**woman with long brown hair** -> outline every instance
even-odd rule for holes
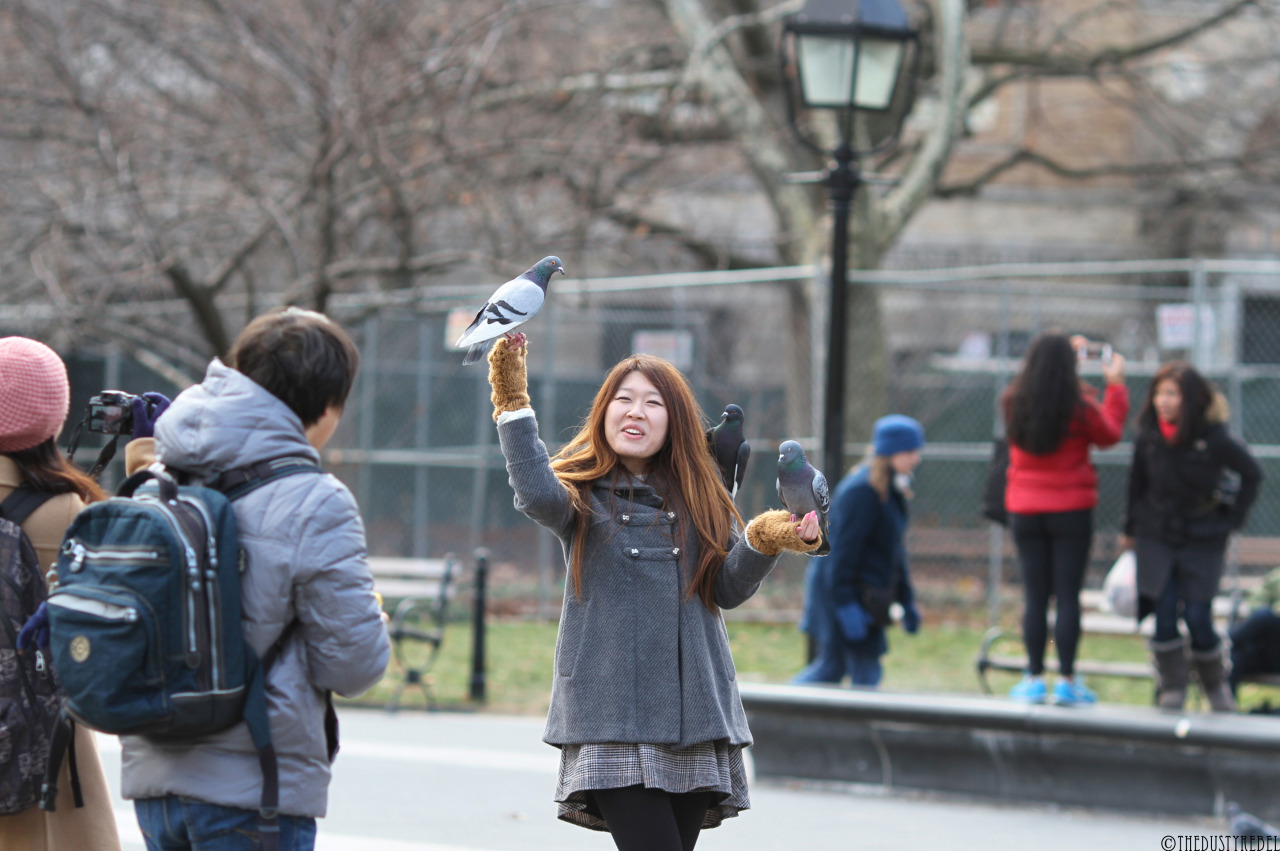
[[[98,484],[69,463],[54,443],[69,410],[69,386],[65,364],[54,351],[38,341],[19,336],[0,339],[0,441],[0,502],[21,488],[37,491],[46,499],[19,525],[30,541],[43,572],[55,564],[65,529],[85,504],[105,498]],[[91,730],[77,724],[75,738],[78,771],[84,807],[76,807],[67,763],[63,765],[55,811],[48,812],[33,804],[19,813],[0,817],[0,849],[118,851],[120,844],[109,790]]]
[[[551,702],[544,740],[560,749],[559,818],[581,826],[610,832],[621,851],[691,851],[700,831],[749,806],[741,749],[751,743],[720,609],[736,607],[754,594],[783,551],[809,552],[822,543],[816,513],[799,520],[785,511],[763,512],[738,533],[741,521],[704,444],[705,419],[685,379],[670,362],[644,354],[625,357],[605,378],[582,428],[552,460],[540,438],[527,391],[525,337],[519,334],[495,344],[489,358],[495,417],[517,508],[560,538],[570,575],[559,626]]]

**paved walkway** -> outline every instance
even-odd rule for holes
[[[328,817],[319,822],[318,851],[541,851],[585,849],[612,851],[610,837],[556,821],[551,797],[556,778],[557,752],[541,742],[541,718],[414,712],[388,715],[379,710],[343,710],[342,751],[337,762]],[[1215,819],[1159,819],[1044,807],[1012,807],[965,801],[884,794],[878,791],[759,782],[752,786],[753,809],[702,835],[698,851],[782,851],[938,848],[954,851],[1147,851],[1197,848],[1184,836],[1221,834],[1222,822]],[[126,851],[144,849],[129,803],[117,799],[117,813]],[[119,747],[116,739],[101,737],[104,760],[113,789],[118,793]]]

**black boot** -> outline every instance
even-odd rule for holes
[[[1192,659],[1195,665],[1200,684],[1213,712],[1236,712],[1238,707],[1227,682],[1221,642],[1215,648],[1205,651],[1192,651]]]
[[[1183,709],[1189,677],[1189,667],[1186,652],[1186,638],[1179,637],[1170,641],[1158,642],[1153,640],[1149,642],[1156,674],[1157,704],[1161,710],[1178,712]]]

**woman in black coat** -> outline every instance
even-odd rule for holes
[[[1214,711],[1234,711],[1236,707],[1224,674],[1222,642],[1212,623],[1212,600],[1218,591],[1229,534],[1243,526],[1262,479],[1261,469],[1246,447],[1229,434],[1227,401],[1189,363],[1173,362],[1162,367],[1154,377],[1141,415],[1130,474],[1125,535],[1132,538],[1138,566],[1139,619],[1155,613],[1155,633],[1151,643],[1161,709],[1178,711],[1184,704],[1189,672],[1186,642],[1178,630],[1180,616],[1190,636],[1190,662],[1195,664],[1202,687]],[[1238,490],[1228,486],[1227,469],[1238,477]]]

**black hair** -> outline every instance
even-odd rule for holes
[[[330,406],[344,407],[358,370],[359,356],[357,348],[343,329],[323,314],[294,307],[288,307],[259,316],[247,325],[234,342],[229,355],[230,365],[279,398],[299,417],[305,428],[315,424]]]
[[[1032,455],[1046,455],[1056,450],[1065,438],[1082,402],[1075,350],[1066,336],[1056,333],[1047,333],[1035,338],[1026,355],[1022,370],[1012,383],[1007,398],[1006,429],[1009,442]]]
[[[1184,445],[1201,435],[1205,427],[1207,412],[1213,401],[1215,393],[1213,385],[1190,364],[1184,361],[1173,361],[1162,366],[1155,374],[1150,383],[1145,403],[1139,416],[1139,428],[1153,431],[1158,429],[1158,416],[1153,402],[1159,385],[1162,381],[1171,380],[1177,384],[1182,400],[1176,431],[1172,444],[1179,446]]]

